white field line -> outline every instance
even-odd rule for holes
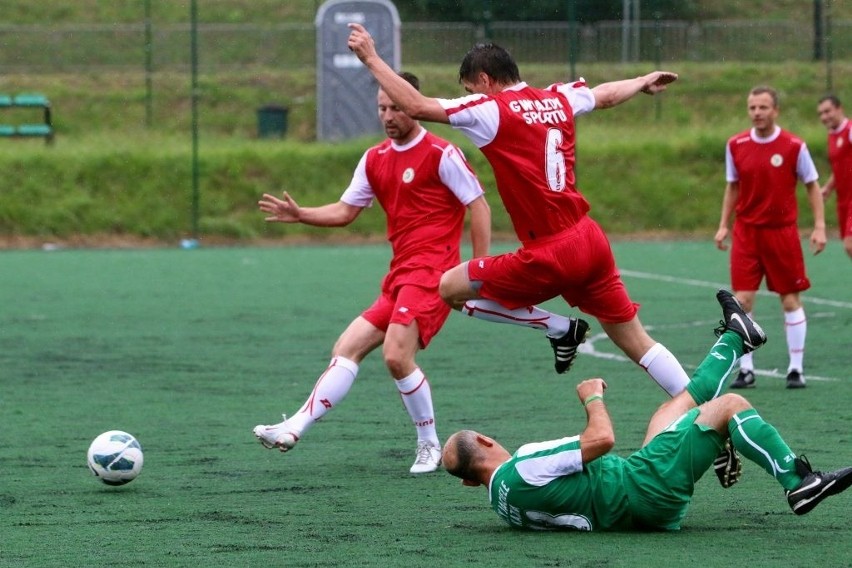
[[[718,289],[723,288],[730,289],[728,284],[718,283],[694,279],[675,277],[666,275],[635,271],[620,269],[620,273],[624,276],[680,284]],[[803,302],[848,309],[852,309],[852,302],[847,302],[814,297],[806,292],[801,297]],[[763,296],[768,296],[773,297],[778,295],[766,290],[759,290],[757,294]]]
[[[620,269],[621,276],[626,276],[679,284],[717,289],[729,287],[724,284],[701,280],[676,277],[666,275]],[[597,358],[621,362],[632,363],[631,359],[620,353],[598,351],[595,344],[601,340],[606,340],[611,345],[606,335],[601,333],[587,338],[586,342],[579,347],[580,353]],[[803,302],[841,308],[852,309],[852,303],[820,298],[815,298],[809,295],[802,295]],[[754,370],[755,375],[782,379],[786,379],[786,371],[780,371],[776,369],[759,369]],[[666,327],[699,327],[716,325],[717,319],[684,323]],[[804,375],[808,381],[836,381],[841,379],[833,377],[826,377],[808,374]],[[685,370],[694,370],[698,366],[681,363]],[[768,296],[775,296],[775,294],[761,289],[757,294]],[[820,313],[809,315],[809,317],[828,317],[829,314]],[[645,328],[651,330],[652,325]]]

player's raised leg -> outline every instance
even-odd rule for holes
[[[514,325],[544,331],[554,353],[554,368],[559,375],[568,371],[576,358],[578,346],[585,341],[589,327],[588,323],[584,320],[561,315],[531,305],[513,309],[508,308],[496,301],[482,298],[479,293],[481,281],[472,282],[468,276],[469,262],[465,262],[444,273],[441,280],[440,291],[442,298],[455,309],[470,317],[495,323]]]
[[[844,492],[852,483],[852,466],[829,472],[814,471],[804,456],[797,457],[774,426],[765,421],[746,399],[739,395],[729,393],[701,405],[701,413],[695,422],[709,426],[724,436],[729,435],[732,444],[742,455],[762,468],[784,488],[788,503],[793,512],[799,515],[808,513],[827,497]]]
[[[734,296],[726,290],[720,290],[716,296],[722,310],[722,320],[714,332],[719,338],[697,368],[684,392],[663,405],[651,419],[645,439],[645,444],[678,417],[696,406],[719,397],[723,391],[726,382],[738,360],[745,353],[749,353],[766,343],[766,337],[759,325],[748,316]],[[722,486],[727,488],[737,482],[741,471],[741,465],[735,450],[731,444],[727,442],[714,463],[714,470]]]

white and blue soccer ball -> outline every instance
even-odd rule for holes
[[[93,474],[101,481],[107,485],[116,486],[128,483],[137,477],[141,471],[144,461],[143,452],[141,446],[134,436],[124,431],[112,430],[101,434],[95,438],[88,449],[87,458],[88,465]]]

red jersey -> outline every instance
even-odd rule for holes
[[[385,211],[387,222],[387,236],[393,251],[389,272],[383,284],[383,289],[390,292],[401,284],[418,284],[428,287],[436,286],[443,272],[460,263],[460,245],[466,206],[483,194],[482,187],[458,148],[423,129],[417,138],[402,147],[389,139],[367,150],[356,169],[353,179],[340,200],[352,205],[366,208],[375,197]]]
[[[852,204],[852,123],[847,119],[835,130],[828,133],[828,156],[834,178],[838,208],[849,208]]]
[[[493,168],[497,188],[519,239],[526,244],[558,234],[576,225],[589,212],[589,204],[576,187],[574,170],[575,158],[575,115],[594,109],[594,97],[583,81],[568,85],[560,84],[541,89],[521,83],[491,95],[475,95],[453,100],[439,100],[446,111],[451,124],[463,132],[476,143]]]
[[[735,209],[737,221],[759,226],[780,227],[797,223],[798,210],[795,192],[798,180],[808,183],[818,180],[818,174],[805,144],[802,140],[791,133],[776,127],[776,133],[765,139],[758,138],[752,129],[733,136],[728,140],[726,151],[727,181],[739,183],[739,193]]]

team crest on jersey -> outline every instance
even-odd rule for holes
[[[838,137],[836,141],[836,146],[839,148],[843,146],[843,138]]]
[[[415,173],[414,169],[409,167],[403,172],[402,179],[404,183],[409,183],[414,179]]]
[[[780,167],[783,163],[784,162],[783,157],[779,154],[775,154],[770,158],[770,162],[772,166],[776,167]]]

